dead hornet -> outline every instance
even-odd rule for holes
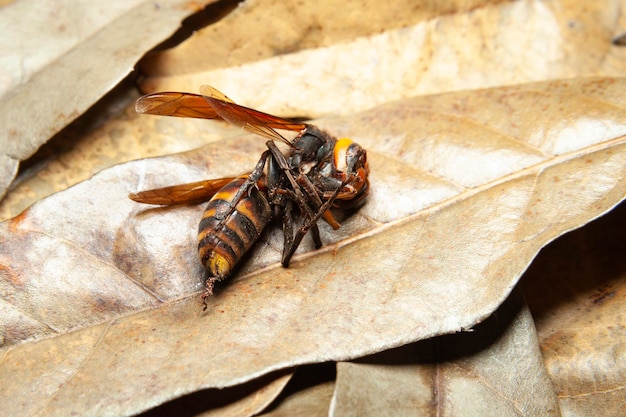
[[[348,138],[337,139],[313,125],[295,122],[238,105],[213,87],[201,86],[201,95],[178,92],[153,93],[139,98],[136,104],[137,113],[210,119],[221,119],[269,139],[266,143],[267,148],[252,171],[242,176],[214,179],[132,193],[129,198],[139,203],[162,205],[193,203],[210,200],[199,224],[198,247],[200,260],[210,273],[203,295],[203,301],[213,293],[214,283],[227,277],[272,219],[282,219],[284,238],[282,265],[287,267],[294,253],[309,230],[317,249],[322,245],[317,223],[321,217],[335,230],[340,227],[329,208],[349,209],[363,202],[369,191],[369,169],[364,148]],[[276,129],[299,132],[293,140],[286,140]],[[298,211],[303,221],[294,234],[294,210]],[[284,143],[289,149],[284,153],[275,145],[275,140]]]

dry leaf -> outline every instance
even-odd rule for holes
[[[535,319],[539,339],[547,370],[551,378],[564,416],[622,416],[626,392],[624,385],[626,378],[626,333],[624,313],[626,302],[626,260],[623,255],[626,251],[626,205],[622,204],[609,214],[578,230],[566,235],[546,247],[529,268],[522,282],[522,288]]]
[[[532,317],[518,294],[514,294],[486,321],[469,332],[435,338],[387,351],[352,362],[338,363],[336,387],[329,415],[346,416],[376,416],[387,415],[400,416],[433,415],[437,413],[448,416],[559,416],[557,399],[545,369],[538,346]]]
[[[473,330],[480,332],[440,337],[361,359],[353,363],[339,363],[334,406],[342,411],[341,415],[349,415],[351,410],[358,410],[360,415],[402,414],[403,410],[413,416],[418,408],[426,415],[435,407],[446,410],[445,415],[454,415],[452,384],[463,371],[469,378],[457,394],[463,394],[462,415],[466,415],[486,404],[488,408],[477,415],[508,415],[499,405],[518,405],[512,415],[546,415],[560,409],[561,415],[576,416],[621,416],[623,412],[626,353],[623,308],[626,298],[626,264],[623,255],[625,249],[626,204],[622,204],[610,213],[580,229],[559,238],[541,251],[521,280],[524,296],[529,302],[534,322],[529,322],[527,313],[520,314],[517,321],[524,316],[526,325],[508,328],[503,308],[513,306],[509,299],[488,319]],[[542,375],[547,370],[554,392],[545,386],[545,381],[528,389],[522,389],[530,378]],[[519,336],[517,342],[507,347],[503,342],[517,339],[487,338],[486,334],[512,333],[515,328]],[[510,379],[523,374],[513,402],[504,390],[511,389]],[[548,399],[558,399],[558,406],[539,412],[529,410]],[[542,363],[537,364],[536,347],[534,324],[537,328],[545,369]],[[484,372],[506,372],[494,380]],[[514,365],[534,366],[514,371]],[[488,391],[487,398],[480,395],[480,387]],[[480,357],[487,361],[478,365],[476,359]],[[508,358],[502,357],[512,352],[518,353]],[[536,392],[542,385],[541,396]]]
[[[36,201],[88,179],[98,172],[119,163],[131,160],[186,151],[216,140],[239,133],[240,129],[221,123],[208,123],[204,120],[188,120],[183,123],[178,119],[149,117],[136,114],[134,106],[136,100],[139,96],[133,83],[125,81],[90,109],[87,113],[64,129],[42,148],[36,155],[20,165],[20,173],[10,192],[0,203],[0,219],[5,220],[17,215]]]
[[[306,30],[318,16],[325,13],[324,4],[312,6],[310,13],[301,15],[302,23],[292,30],[289,22],[271,17],[291,12],[288,2],[268,8],[243,8],[216,26],[207,28],[176,48],[152,57],[146,67],[147,76],[140,87],[145,92],[174,90],[196,92],[199,85],[210,84],[223,91],[236,101],[279,115],[316,117],[327,114],[348,114],[401,98],[459,90],[482,88],[553,79],[592,76],[624,76],[626,69],[626,49],[611,42],[625,19],[621,0],[609,0],[590,4],[569,0],[547,2],[490,2],[478,7],[467,9],[452,2],[426,10],[418,7],[405,10],[400,21],[387,25],[381,34],[373,26],[369,35],[330,44],[320,41],[318,48],[301,50],[315,35]],[[259,25],[251,22],[276,22],[275,35],[258,37],[265,47],[282,53],[272,58],[259,47],[261,56],[244,52],[245,58],[235,52],[231,54],[233,66],[223,68],[222,62],[229,62],[216,44],[225,38],[238,45],[247,44],[235,35],[244,27],[257,30]],[[336,11],[323,28],[339,26],[355,10],[346,8]],[[372,10],[372,14],[387,16],[388,3],[378,3],[381,10]],[[330,39],[338,39],[332,29],[328,29]],[[398,22],[413,24],[399,29]],[[257,43],[250,36],[252,48]],[[210,51],[200,55],[194,51]],[[215,60],[212,51],[219,55]]]
[[[519,298],[509,299],[488,319],[474,328],[472,332],[438,337],[349,362],[339,363],[333,412],[346,416],[356,412],[360,415],[426,415],[443,408],[447,415],[454,415],[455,400],[462,394],[463,400],[455,403],[463,408],[462,416],[487,405],[478,415],[506,415],[507,405],[515,407],[514,415],[550,415],[560,409],[561,415],[582,416],[600,415],[617,417],[623,415],[624,346],[625,334],[621,312],[623,305],[626,266],[623,255],[626,245],[623,232],[626,220],[626,205],[622,204],[608,214],[582,228],[561,237],[541,251],[521,280],[525,296],[530,301],[534,322],[525,310],[519,310]],[[538,357],[535,324],[538,328],[542,351],[552,382],[547,386],[543,360]],[[525,378],[519,382],[513,400],[505,391],[513,388],[511,379],[521,375]],[[547,400],[553,406],[540,413],[536,408]],[[523,389],[524,385],[539,380],[539,384]],[[559,404],[555,404],[556,397],[552,386],[557,389]],[[520,311],[511,324],[512,314]],[[317,401],[326,407],[329,401]],[[463,386],[461,390],[452,390],[457,385]],[[480,390],[487,390],[486,399]],[[542,395],[536,395],[540,386]]]
[[[328,412],[333,393],[334,385],[334,380],[336,375],[334,363],[324,363],[299,367],[297,371],[285,390],[268,409],[261,415],[265,417],[288,417],[300,415],[309,417],[320,416],[328,416]]]
[[[11,414],[132,414],[201,388],[233,386],[278,369],[305,363],[345,360],[470,327],[487,317],[506,297],[542,245],[608,211],[624,197],[626,157],[623,80],[592,79],[425,97],[394,103],[350,117],[319,121],[319,125],[341,136],[350,135],[370,152],[372,192],[366,206],[344,220],[344,227],[335,233],[322,225],[323,250],[314,251],[306,244],[289,269],[278,268],[282,238],[274,228],[259,243],[234,279],[226,281],[203,314],[197,294],[205,275],[195,255],[195,230],[203,207],[149,208],[126,199],[127,192],[249,170],[263,148],[263,140],[247,136],[208,145],[188,153],[115,166],[78,185],[39,202],[17,218],[0,224],[3,357],[0,379],[17,382],[1,392]],[[425,159],[437,159],[437,165],[424,165]],[[41,387],[35,395],[29,387]]]
[[[6,135],[0,136],[0,196],[1,199],[16,174],[19,162],[25,160],[56,133],[84,112],[130,73],[140,56],[178,28],[181,19],[197,10],[198,6],[190,8],[190,2],[178,0],[161,1],[158,5],[150,1],[114,1],[103,6],[87,2],[82,5],[69,1],[52,1],[44,2],[28,0],[11,3],[0,9],[0,25],[3,29],[0,82],[2,91],[0,101],[1,124]]]
[[[265,375],[252,381],[229,388],[219,390],[213,389],[201,390],[166,403],[142,413],[140,417],[175,416],[192,415],[202,417],[236,417],[257,415],[265,409],[280,394],[291,379],[293,372],[288,369]]]
[[[321,0],[314,2],[262,0],[250,0],[240,4],[229,14],[214,24],[199,30],[177,47],[153,53],[143,59],[141,65],[142,72],[150,77],[160,77],[192,73],[239,65],[275,56],[332,44],[405,26],[441,15],[466,12],[494,2],[486,0],[450,0],[434,2],[417,2],[410,4],[399,0],[382,3],[371,0],[346,0],[339,5],[331,0]],[[210,51],[210,53],[196,53],[199,51]]]

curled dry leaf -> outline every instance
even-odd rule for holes
[[[0,8],[0,24],[3,28],[3,49],[0,68],[4,69],[0,75],[2,94],[0,101],[0,122],[6,135],[0,135],[0,198],[4,195],[16,173],[19,162],[25,160],[54,135],[85,111],[131,72],[138,59],[148,50],[178,29],[181,19],[197,10],[200,4],[192,8],[187,0],[162,0],[158,5],[151,1],[114,1],[103,8],[90,2],[82,5],[67,1],[43,3],[27,0],[13,3]]]
[[[312,365],[300,366],[291,380],[285,389],[269,408],[261,415],[265,417],[286,417],[298,415],[309,416],[327,416],[334,389],[334,380],[336,376],[336,363],[322,363]]]
[[[288,4],[266,1],[275,4],[269,8],[244,7],[214,27],[208,27],[177,47],[150,58],[141,87],[144,92],[166,91],[171,90],[196,92],[199,85],[210,83],[237,101],[278,115],[316,117],[329,114],[349,114],[398,99],[422,95],[523,83],[550,79],[595,76],[622,76],[626,71],[626,49],[613,44],[612,39],[625,15],[621,0],[612,0],[590,4],[566,0],[546,2],[463,2],[430,2],[434,9],[412,8],[402,3],[401,21],[388,3],[378,3],[369,11],[379,17],[393,16],[394,23],[387,24],[382,33],[375,27],[359,33],[362,37],[350,38],[332,29],[353,18],[360,9],[346,7],[334,12],[327,23],[319,23],[325,31],[309,30],[325,11],[326,2],[316,2],[309,14],[299,15],[297,21],[270,18],[291,12]],[[250,42],[237,38],[243,27],[256,31],[259,25],[250,22],[271,21],[267,30],[276,29],[269,37],[257,36],[264,45],[249,53],[247,47],[255,47],[254,37]],[[308,50],[318,33],[338,41],[329,45],[322,39]],[[229,41],[241,46],[242,56],[226,46]],[[277,56],[263,52],[270,48]],[[398,27],[397,22],[404,22],[407,27]],[[233,65],[225,66],[221,63],[233,61]],[[263,60],[255,54],[260,50]]]
[[[373,0],[344,0],[339,7],[334,0],[319,0],[315,2],[304,2],[296,0],[252,0],[240,4],[226,16],[214,24],[193,33],[191,37],[176,47],[148,55],[141,61],[141,70],[147,77],[162,77],[199,72],[238,65],[274,56],[322,46],[327,46],[346,40],[378,33],[395,28],[399,28],[440,15],[465,12],[484,6],[489,0],[451,0],[409,5],[403,0],[393,0],[383,3]],[[210,51],[210,53],[198,53],[198,51]]]
[[[521,282],[521,287],[534,317],[546,368],[553,382],[563,415],[582,416],[599,415],[613,417],[618,417],[624,414],[623,404],[626,393],[624,382],[626,378],[626,328],[624,324],[624,307],[626,303],[626,240],[624,232],[626,228],[626,204],[622,203],[607,215],[578,230],[563,236],[546,247],[533,262]]]
[[[559,407],[551,382],[545,370],[537,341],[533,319],[518,293],[513,293],[489,319],[479,325],[471,332],[438,337],[397,348],[351,362],[342,362],[337,365],[337,379],[330,415],[343,416],[384,415],[404,416],[415,415],[433,415],[435,411],[447,416],[484,416],[488,415],[509,416],[529,415],[536,416],[557,416]]]
[[[204,417],[236,417],[257,415],[264,410],[284,392],[285,386],[292,380],[293,370],[287,369],[268,374],[243,384],[224,389],[211,389],[201,390],[165,403],[142,414],[146,416],[179,415],[200,415]]]
[[[488,316],[504,300],[541,246],[568,230],[574,229],[612,209],[626,194],[625,80],[587,79],[417,98],[389,104],[354,116],[321,121],[317,124],[339,136],[350,136],[369,150],[372,193],[363,208],[342,220],[344,225],[337,233],[322,225],[322,239],[327,245],[315,252],[305,244],[288,270],[278,267],[282,238],[274,227],[260,241],[234,278],[223,284],[203,314],[198,296],[205,275],[195,256],[195,232],[203,207],[152,208],[133,203],[125,196],[130,191],[239,173],[250,169],[263,149],[263,139],[247,136],[208,145],[193,152],[118,165],[40,202],[16,218],[1,224],[0,254],[4,351],[0,379],[17,382],[1,392],[12,414],[46,413],[131,414],[200,388],[233,386],[274,370],[305,363],[354,358],[437,335],[467,329]],[[52,394],[41,397],[30,392],[34,384]]]

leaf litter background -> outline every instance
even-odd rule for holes
[[[368,149],[372,166],[372,195],[364,208],[346,219],[338,233],[322,228],[326,246],[319,252],[305,246],[287,271],[276,265],[281,249],[280,233],[271,229],[231,281],[223,285],[203,314],[197,297],[205,274],[197,264],[193,241],[201,206],[167,209],[138,206],[125,198],[129,191],[246,171],[262,151],[264,142],[217,123],[133,115],[132,104],[138,94],[127,79],[24,163],[17,180],[1,204],[2,218],[11,218],[35,201],[28,211],[1,224],[2,342],[1,390],[7,414],[132,414],[161,405],[146,414],[159,413],[274,414],[395,415],[437,412],[452,415],[619,415],[624,401],[624,263],[624,215],[621,207],[599,220],[554,242],[536,258],[521,281],[519,277],[543,245],[612,209],[624,197],[624,80],[602,78],[552,82],[476,91],[471,89],[578,76],[624,76],[624,49],[610,43],[624,31],[623,2],[600,2],[592,9],[569,2],[424,3],[408,12],[405,5],[389,4],[382,12],[361,1],[339,11],[323,3],[301,8],[258,1],[245,3],[172,50],[150,55],[142,62],[143,89],[195,90],[200,83],[213,84],[241,103],[282,115],[323,116],[317,123],[335,134],[353,137]],[[54,113],[59,90],[47,87],[28,93],[20,83],[7,87],[3,105],[18,95],[26,104],[40,100],[48,106],[21,111],[42,134],[38,138],[7,135],[5,148],[30,146],[11,161],[26,158],[74,117],[56,118],[54,127],[37,113]],[[57,58],[42,66],[34,77],[60,77],[55,87],[78,76]],[[125,27],[125,39],[146,28],[124,24],[127,14],[102,28]],[[99,100],[103,90],[82,89],[71,94],[84,100]],[[190,152],[114,166],[118,162],[186,150]],[[110,59],[118,74],[127,73],[129,61]],[[95,35],[76,42],[89,51]],[[17,2],[0,9],[3,16],[25,2]],[[164,39],[174,29],[159,24]],[[448,91],[460,91],[437,96],[409,97]],[[128,52],[116,37],[109,42]],[[111,86],[120,79],[107,74]]]

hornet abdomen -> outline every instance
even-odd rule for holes
[[[244,193],[238,202],[233,201],[241,187],[246,182],[246,178],[237,178],[219,190],[210,200],[199,224],[198,245],[199,256],[202,263],[217,280],[221,280],[228,275],[245,253],[256,241],[271,218],[271,210],[266,196],[258,190],[256,185],[250,186]]]

